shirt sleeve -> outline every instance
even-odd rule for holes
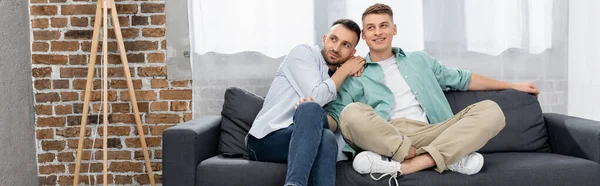
[[[336,99],[328,104],[327,105],[325,110],[327,114],[331,116],[338,124],[338,126],[340,122],[339,119],[340,115],[344,108],[349,104],[354,102],[354,100],[348,90],[342,86],[339,91]],[[347,81],[349,81],[348,78]]]
[[[320,53],[316,54],[308,45],[299,45],[293,49],[284,59],[281,66],[281,71],[293,88],[299,95],[302,98],[310,96],[318,103],[323,106],[336,98],[336,86],[332,79],[329,78],[324,80],[322,79],[323,75],[319,58]]]
[[[445,90],[447,89],[454,90],[466,91],[468,88],[470,83],[471,77],[472,72],[470,71],[458,68],[452,68],[445,66],[439,62],[436,58],[427,53],[423,52],[422,55],[423,58],[431,69],[437,80],[437,81],[442,89]]]

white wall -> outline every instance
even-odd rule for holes
[[[600,10],[600,1],[596,0],[570,0],[569,23],[569,43],[568,72],[568,114],[574,116],[586,118],[600,121]]]

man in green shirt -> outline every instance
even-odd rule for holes
[[[428,168],[435,167],[439,173],[447,169],[469,175],[479,172],[483,164],[483,156],[475,152],[482,147],[503,128],[505,124],[503,112],[495,102],[488,100],[471,105],[454,116],[443,92],[447,90],[492,90],[515,89],[533,94],[539,94],[537,88],[531,82],[514,84],[494,80],[462,69],[446,67],[426,52],[404,52],[399,48],[391,47],[392,40],[397,30],[390,7],[383,4],[375,4],[364,11],[362,18],[363,26],[362,37],[370,48],[370,52],[365,58],[367,62],[361,77],[349,77],[338,91],[337,99],[328,104],[326,110],[331,124],[338,125],[350,150],[366,150],[356,156],[352,166],[360,173],[384,173],[394,178],[399,174],[409,174]]]

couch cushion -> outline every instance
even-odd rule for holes
[[[218,153],[240,154],[245,158],[249,158],[245,142],[245,137],[249,130],[256,116],[262,107],[264,100],[263,98],[248,91],[237,87],[231,87],[226,90],[224,98],[224,102],[222,112],[222,118],[220,139],[218,147]]]
[[[506,126],[499,134],[490,140],[479,152],[531,152],[535,151],[548,152],[549,150],[548,139],[545,125],[541,109],[538,101],[535,96],[523,92],[512,90],[494,91],[481,91],[459,92],[447,92],[446,96],[454,113],[458,112],[471,104],[488,99],[496,102],[504,112],[506,120]]]
[[[399,185],[460,185],[464,186],[471,185],[475,186],[486,185],[486,186],[497,185],[501,186],[508,185],[514,186],[523,185],[529,186],[534,185],[541,185],[545,186],[558,185],[597,185],[600,181],[600,164],[589,160],[549,153],[495,153],[491,154],[484,154],[485,163],[481,171],[477,174],[470,176],[465,175],[448,171],[441,174],[431,169],[399,177],[398,178]],[[344,164],[338,164],[337,181],[336,185],[352,186],[373,185],[387,186],[389,176],[379,181],[374,181],[367,175],[360,175],[352,170],[352,165],[348,162]]]
[[[431,169],[426,170],[412,174],[400,176],[398,180],[400,185],[472,185],[476,186],[483,185],[509,185],[513,186],[526,185],[597,185],[600,181],[600,164],[588,160],[562,155],[547,153],[516,153],[503,153],[483,154],[486,162],[480,173],[470,176],[447,171],[440,174]],[[283,185],[286,173],[286,164],[251,161],[244,159],[232,159],[215,156],[200,163],[197,168],[196,175],[196,185],[227,185],[231,186],[242,185],[261,185],[265,186],[276,185]],[[361,175],[353,170],[351,162],[343,161],[337,164],[336,185],[351,186],[376,185],[388,186],[388,176],[379,181],[372,180],[369,175]]]

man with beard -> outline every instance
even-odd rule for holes
[[[353,20],[341,19],[333,23],[329,31],[322,39],[323,48],[321,49],[317,46],[301,45],[294,48],[285,58],[279,68],[268,92],[262,109],[258,114],[249,132],[246,141],[250,157],[253,160],[288,164],[285,185],[335,185],[335,171],[336,159],[343,159],[343,155],[338,155],[338,147],[342,148],[343,140],[334,122],[330,122],[322,107],[336,98],[337,91],[348,76],[360,76],[365,62],[363,58],[354,56],[356,46],[359,40],[360,28]]]

